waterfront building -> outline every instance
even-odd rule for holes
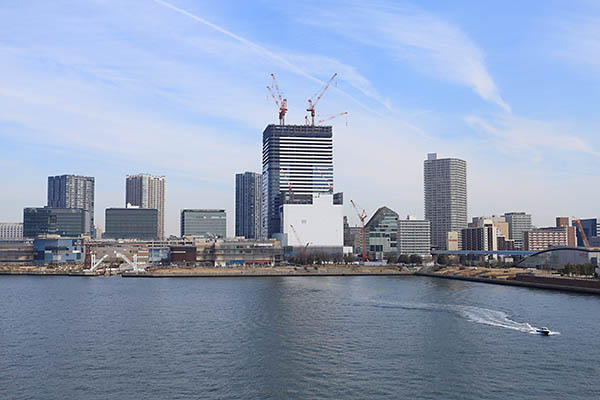
[[[104,238],[123,239],[154,240],[158,239],[158,210],[150,208],[107,208],[105,212],[105,231],[103,235]]]
[[[86,211],[86,217],[84,231],[84,235],[93,235],[94,231],[94,203],[95,181],[94,177],[90,177],[77,175],[62,175],[58,176],[49,176],[47,190],[47,207],[52,208],[63,208],[82,209]]]
[[[596,218],[591,218],[589,219],[581,219],[579,220],[585,234],[589,242],[592,237],[599,236],[600,232],[600,219]],[[583,238],[581,235],[580,231],[576,228],[577,246],[580,247],[584,247],[585,245]],[[576,223],[574,220],[571,224],[576,227]]]
[[[53,235],[36,238],[33,243],[33,261],[35,265],[54,264],[62,264],[66,263],[75,264],[83,264],[84,260],[84,245],[85,239],[81,238],[72,238],[60,237]]]
[[[33,263],[33,240],[2,240],[0,243],[0,264],[29,264]]]
[[[269,266],[279,266],[283,258],[283,250],[280,241],[273,239],[250,239],[238,238],[216,239],[208,239],[198,238],[196,241],[196,264],[213,267],[246,267]]]
[[[531,251],[540,251],[552,247],[564,247],[568,246],[568,227],[562,226],[560,227],[547,227],[534,229],[524,232],[524,250]]]
[[[0,241],[9,240],[19,240],[23,239],[23,223],[5,222],[0,222]]]
[[[334,201],[334,194],[316,193],[310,196],[310,201],[301,203],[290,203],[286,201],[280,208],[280,215],[279,220],[281,224],[279,229],[281,233],[275,234],[275,238],[281,241],[284,246],[291,246],[295,248],[303,248],[312,253],[333,254],[342,254],[344,237],[343,224],[343,205]]]
[[[166,180],[165,176],[154,176],[146,174],[139,174],[135,175],[128,175],[126,178],[126,207],[133,206],[145,209],[156,209],[158,213],[157,228],[158,238],[163,239],[164,235],[165,201],[165,188]]]
[[[226,211],[223,209],[185,209],[181,211],[180,224],[180,234],[182,237],[187,236],[193,236],[219,238],[226,238]]]
[[[277,234],[286,234],[282,230],[282,226],[287,230],[288,224],[282,225],[280,207],[285,203],[290,204],[312,204],[314,194],[333,194],[333,135],[332,126],[285,125],[268,125],[263,133],[262,209],[262,221],[261,228],[263,237],[272,238]],[[342,231],[342,218],[336,223]]]
[[[509,239],[514,240],[514,244],[516,249],[520,250],[524,249],[524,232],[528,231],[532,229],[532,222],[531,215],[524,212],[507,212],[503,216],[508,224],[509,230]]]
[[[460,231],[467,226],[467,193],[466,170],[466,161],[455,158],[438,159],[436,153],[429,153],[427,158],[424,162],[424,185],[425,217],[431,224],[431,244],[433,248],[441,250],[448,250],[448,232],[458,232],[458,243],[460,243]]]
[[[34,238],[40,235],[58,235],[68,237],[77,237],[86,234],[86,226],[89,212],[83,209],[42,207],[44,208],[25,208],[23,216],[23,237],[28,238]]]
[[[597,266],[600,259],[600,251],[593,249],[587,249],[564,247],[556,247],[539,251],[523,259],[519,264],[520,267],[527,268],[560,269],[569,264],[575,265],[582,264],[592,264]]]
[[[398,228],[397,235],[397,251],[398,255],[412,255],[429,256],[431,253],[430,222],[426,220],[420,220],[408,215],[406,219],[398,219],[397,224]]]
[[[261,218],[262,206],[261,202],[262,196],[262,175],[258,173],[248,172],[236,174],[236,193],[235,216],[235,236],[255,239],[260,237],[261,233]]]
[[[397,246],[398,223],[399,215],[394,211],[385,206],[379,208],[370,219],[365,226],[365,232],[369,257],[372,260],[381,260],[389,256],[397,256],[398,251]]]

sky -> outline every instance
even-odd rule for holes
[[[235,173],[262,170],[262,132],[268,123],[277,123],[277,107],[266,91],[273,72],[288,102],[287,123],[303,124],[308,99],[337,71],[338,76],[318,104],[316,113],[324,117],[345,111],[349,114],[333,119],[335,191],[344,191],[345,211],[353,225],[359,221],[349,203],[351,198],[370,215],[380,206],[388,206],[400,214],[423,217],[423,162],[430,153],[467,160],[468,217],[516,211],[530,212],[535,226],[553,226],[555,216],[597,217],[600,190],[600,2],[591,0],[474,2],[470,1],[311,1],[304,2],[163,0],[5,1],[0,6],[0,221],[22,221],[23,208],[45,206],[48,175],[77,174],[96,177],[95,218],[103,228],[105,208],[125,206],[125,175],[143,173],[166,176],[166,234],[179,234],[179,211],[185,208],[226,208],[229,234],[233,236]]]

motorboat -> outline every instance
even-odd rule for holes
[[[551,332],[547,327],[544,327],[536,329],[536,332],[542,335],[548,336]]]

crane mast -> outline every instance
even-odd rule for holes
[[[367,215],[364,209],[361,213],[356,205],[353,200],[350,200],[352,205],[356,212],[358,217],[361,222],[362,252],[362,258],[363,262],[369,261],[368,260],[366,250],[365,226],[365,220],[367,216]]]
[[[279,88],[275,75],[272,73],[271,75],[273,82],[272,86],[267,86],[268,91],[275,102],[279,110],[279,121],[280,125],[285,125],[285,116],[287,112],[287,99],[283,97]],[[272,91],[275,90],[276,94],[277,95]]]
[[[338,73],[334,73],[333,75],[322,89],[314,95],[308,100],[308,106],[306,111],[310,113],[311,117],[311,123],[314,127],[315,123],[315,108],[325,92],[336,77]]]

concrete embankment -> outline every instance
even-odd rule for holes
[[[587,283],[589,280],[561,278],[546,278],[542,280],[536,281],[537,276],[528,280],[506,279],[483,278],[464,276],[436,274],[437,273],[415,273],[415,275],[446,279],[467,281],[503,285],[525,287],[531,288],[557,290],[570,292],[600,295],[600,287],[589,287]]]
[[[281,277],[304,276],[361,276],[384,275],[412,275],[414,272],[396,267],[379,267],[375,268],[359,267],[334,268],[318,267],[299,267],[279,268],[258,268],[236,269],[222,268],[216,269],[172,269],[152,270],[138,273],[130,272],[123,272],[122,277],[129,277],[160,278],[189,277]]]

